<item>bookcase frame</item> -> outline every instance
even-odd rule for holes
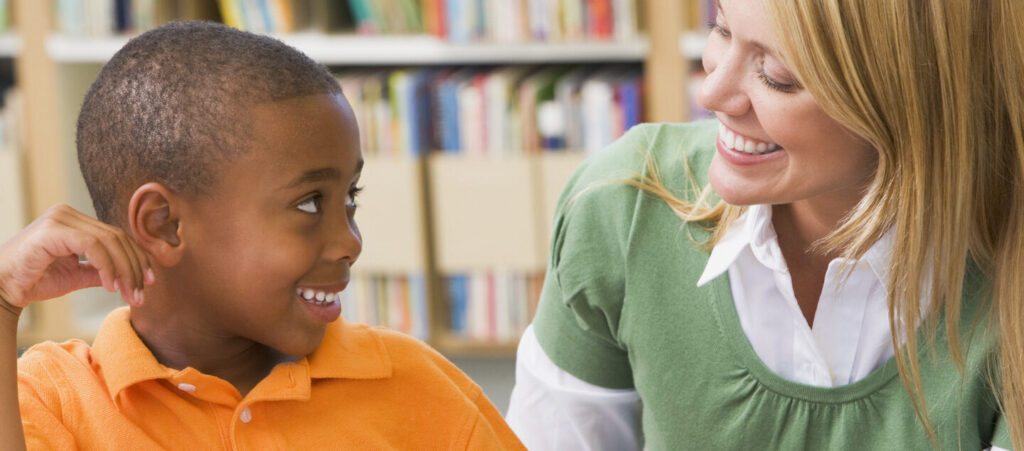
[[[283,37],[284,42],[297,46],[324,64],[395,64],[566,63],[592,60],[641,62],[644,66],[646,120],[650,122],[682,122],[688,117],[686,91],[689,59],[681,53],[683,31],[692,0],[641,0],[639,11],[646,23],[647,38],[627,43],[481,44],[451,45],[431,37],[344,37],[303,34]],[[79,106],[63,95],[70,78],[73,84],[91,70],[78,68],[83,63],[102,63],[126,42],[126,38],[72,39],[53,35],[53,2],[48,0],[13,0],[16,29],[16,80],[25,98],[27,202],[30,218],[37,217],[53,204],[70,202],[69,193],[83,189],[74,182],[77,162],[69,160],[65,146],[73,130],[54,130],[54,125],[72,127]],[[32,305],[25,313],[30,326],[19,334],[19,347],[45,340],[92,339],[91,333],[76,328],[70,296]],[[570,155],[546,155],[526,161],[541,188],[534,195],[541,207],[532,219],[539,242],[545,243],[550,233],[550,222],[560,185],[582,157]],[[515,343],[466,343],[447,330],[446,311],[433,282],[429,289],[430,343],[446,354],[458,356],[508,356],[514,354]],[[403,168],[381,162],[386,170],[418,172],[424,209],[428,206],[427,197],[432,189],[426,181],[430,157]],[[427,274],[437,274],[427,256],[438,251],[431,248],[431,220],[425,219],[420,224],[423,236],[417,259]],[[547,249],[543,247],[532,250],[534,264],[543,272]],[[330,50],[340,48],[362,48],[358,53],[345,54]],[[376,269],[388,264],[372,260],[366,264]],[[405,52],[383,52],[380,48],[406,48]],[[397,264],[399,270],[417,263],[409,261]],[[437,212],[423,211],[420,218],[428,218]]]

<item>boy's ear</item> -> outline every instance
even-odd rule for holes
[[[139,187],[132,196],[129,203],[128,214],[129,225],[136,242],[162,266],[167,267],[173,266],[179,262],[183,255],[184,248],[179,227],[179,205],[180,199],[162,184],[151,182]]]

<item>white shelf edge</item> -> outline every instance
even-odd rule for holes
[[[492,43],[455,44],[430,36],[376,36],[326,35],[314,33],[277,36],[284,42],[299,49],[318,62],[329,65],[351,64],[356,65],[377,65],[505,63],[594,62],[642,62],[649,52],[649,42],[642,38],[626,42]],[[128,36],[100,37],[77,37],[53,35],[47,39],[47,51],[52,59],[61,63],[104,63],[129,40]]]
[[[679,39],[679,46],[681,54],[688,60],[700,60],[702,57],[703,51],[707,41],[707,32],[703,31],[689,31],[682,33]]]
[[[15,57],[19,55],[22,49],[22,40],[16,33],[8,31],[9,32],[0,33],[0,57]]]

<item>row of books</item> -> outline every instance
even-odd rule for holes
[[[490,68],[366,70],[339,73],[338,79],[355,112],[361,129],[364,152],[369,155],[400,156],[417,156],[431,150],[478,155],[517,154],[566,149],[594,152],[606,146],[632,126],[643,121],[643,78],[638,66],[518,66]]]
[[[508,343],[516,341],[529,324],[535,311],[544,275],[532,275],[495,271],[482,271],[469,274],[450,275],[446,280],[446,295],[450,313],[450,330],[458,337],[467,341]]]
[[[342,314],[346,321],[384,326],[410,335],[425,341],[429,335],[429,317],[428,300],[424,275],[420,273],[397,276],[393,275],[364,275],[354,274],[347,289],[341,295]]]
[[[414,34],[427,33],[456,42],[485,41],[507,42],[526,41],[633,39],[637,33],[635,0],[254,0],[219,0],[220,10],[226,24],[242,29],[266,33],[286,33],[309,28],[325,32],[354,32],[362,34]]]
[[[259,33],[281,34],[313,30],[326,33],[395,34],[430,34],[455,42],[487,41],[504,42],[531,41],[628,40],[637,36],[637,0],[56,0],[56,28],[63,34],[99,36],[141,32],[174,20],[208,20],[221,21],[230,26]],[[0,26],[4,15],[0,13]]]
[[[424,27],[427,32],[458,42],[485,40],[501,42],[534,41],[627,40],[635,38],[637,34],[637,23],[636,0],[423,0],[423,17]]]
[[[215,0],[56,0],[54,4],[55,23],[57,32],[72,36],[105,36],[117,34],[135,34],[173,21],[188,20],[202,20],[221,21],[220,14]]]
[[[22,124],[23,112],[22,98],[16,90],[8,89],[2,96],[3,107],[0,111],[0,243],[5,242],[25,226],[27,222],[27,207],[24,194],[23,163],[22,151],[24,147],[23,128]]]
[[[449,330],[460,339],[477,342],[512,342],[518,339],[529,323],[536,308],[543,279],[543,274],[522,274],[503,271],[482,271],[469,274],[451,275],[445,278],[445,302],[449,308]],[[430,335],[428,297],[423,273],[402,275],[355,274],[348,287],[341,295],[342,314],[347,321],[388,327],[426,341]]]

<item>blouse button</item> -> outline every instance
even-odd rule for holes
[[[240,413],[240,415],[239,419],[244,423],[250,423],[252,420],[252,415],[251,411],[249,407],[245,407]]]

